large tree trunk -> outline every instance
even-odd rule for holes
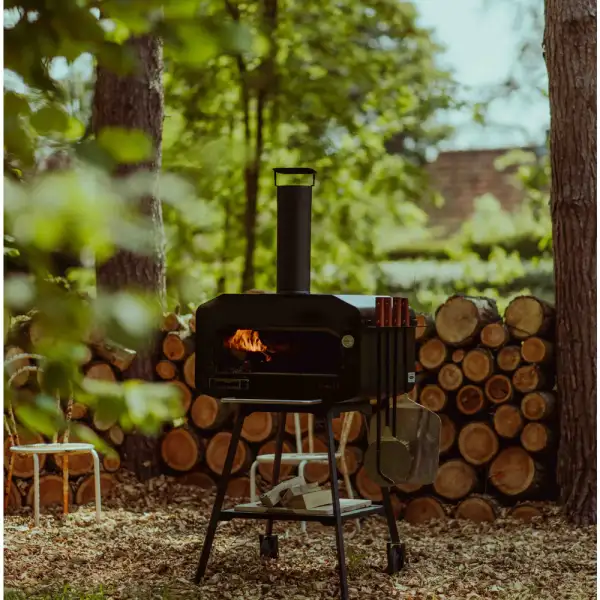
[[[125,176],[138,171],[147,171],[158,176],[161,165],[161,149],[164,106],[162,79],[163,62],[161,40],[152,36],[132,37],[127,43],[138,63],[134,72],[125,76],[121,76],[99,66],[97,72],[93,108],[93,125],[96,135],[105,127],[116,127],[144,131],[153,142],[154,153],[153,158],[144,163],[120,165],[116,168],[116,176]],[[161,202],[156,196],[147,196],[140,199],[140,211],[151,220],[152,227],[148,232],[153,244],[153,253],[143,255],[121,249],[105,263],[96,266],[98,290],[139,290],[156,296],[158,301],[163,305],[165,297],[165,249]],[[141,480],[158,474],[158,446],[157,441],[135,434],[127,437],[124,449],[125,466],[134,471]],[[127,374],[128,378],[152,380],[154,376],[153,359],[157,352],[153,339],[138,354]]]
[[[558,468],[558,477],[566,514],[576,524],[596,523],[596,245],[596,117],[596,3],[592,0],[546,0],[545,52],[550,84],[552,185],[551,190],[557,317],[556,327],[558,388],[561,407],[561,437]]]

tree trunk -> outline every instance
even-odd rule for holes
[[[552,168],[551,201],[556,292],[556,330],[558,390],[561,409],[561,437],[559,453],[558,474],[562,502],[567,515],[575,524],[596,524],[596,486],[597,472],[596,449],[596,265],[597,125],[596,84],[596,3],[592,0],[547,0],[544,41],[549,80],[551,119],[551,160]]]
[[[96,134],[106,127],[119,127],[144,131],[153,142],[154,156],[146,162],[133,165],[118,165],[116,175],[122,176],[141,171],[148,171],[158,176],[161,164],[162,127],[164,106],[162,79],[163,62],[161,40],[152,36],[142,36],[129,39],[127,45],[138,60],[137,71],[124,76],[118,75],[99,65],[97,69],[93,108],[93,127]],[[96,266],[97,284],[99,290],[140,290],[154,295],[162,305],[165,299],[165,246],[161,202],[156,196],[147,196],[140,199],[139,209],[150,221],[152,226],[148,233],[152,238],[153,250],[151,254],[143,255],[121,249],[106,262]],[[157,440],[134,433],[128,436],[124,445],[124,466],[135,472],[139,479],[145,480],[159,473]],[[127,373],[126,378],[152,380],[154,375],[153,358],[157,351],[154,340],[141,349]]]

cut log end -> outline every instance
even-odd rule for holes
[[[404,519],[409,523],[413,525],[422,525],[434,520],[446,520],[446,513],[443,506],[436,498],[425,496],[424,497],[416,498],[410,501],[407,505],[404,512]]]
[[[517,506],[511,509],[508,514],[509,517],[523,522],[528,523],[535,519],[540,519],[543,517],[543,513],[541,509],[534,504],[525,503]]]
[[[182,414],[186,414],[190,408],[192,403],[192,392],[190,388],[184,382],[177,380],[173,380],[163,385],[170,385],[176,387],[180,398]]]
[[[171,332],[164,337],[162,347],[163,353],[166,358],[171,361],[179,361],[184,359],[186,355],[186,346],[182,337],[179,333]]]
[[[9,511],[15,511],[21,508],[23,503],[23,497],[17,486],[14,481],[11,481],[10,489],[8,495],[8,507],[7,507]],[[3,488],[5,495],[6,493],[7,482],[5,478]]]
[[[541,420],[548,418],[554,414],[556,403],[556,397],[550,392],[532,392],[523,397],[521,404],[521,410],[526,419],[533,421]]]
[[[95,501],[95,484],[94,475],[89,475],[81,481],[78,486],[75,497],[75,502],[79,505],[84,505]],[[116,481],[113,474],[107,473],[100,473],[100,484],[102,500],[104,501],[108,499],[111,495],[116,486]]]
[[[336,441],[340,441],[343,428],[344,419],[352,419],[352,422],[350,426],[347,441],[348,443],[356,442],[363,434],[365,430],[365,423],[362,414],[358,412],[350,412],[341,417],[334,418],[332,423],[333,427],[334,437]]]
[[[258,471],[263,480],[270,483],[273,479],[273,462],[266,463],[259,463],[258,467]],[[258,452],[258,455],[271,454],[275,454],[276,443],[273,439],[261,446]],[[281,481],[289,477],[294,469],[293,465],[281,463],[279,480]],[[283,447],[283,453],[288,453],[292,452],[292,448],[288,442],[284,440]],[[305,471],[306,480],[310,481],[312,480],[308,477],[314,473],[310,469],[311,465],[307,465]],[[319,440],[315,439],[315,450],[318,446]]]
[[[452,420],[448,415],[442,414],[440,415],[441,423],[440,446],[440,453],[444,453],[449,451],[455,443],[457,431],[456,426]]]
[[[161,443],[161,456],[166,465],[172,469],[180,472],[189,471],[197,464],[201,457],[201,448],[198,440],[196,436],[186,428],[176,428],[168,432],[163,439]]]
[[[433,486],[437,494],[450,500],[458,500],[468,495],[473,489],[477,482],[477,476],[474,468],[462,460],[456,459],[443,463],[439,468]]]
[[[346,446],[344,456],[344,461],[338,458],[336,463],[340,474],[345,475],[347,470],[347,475],[352,475],[356,473],[360,467],[363,461],[363,452],[358,446]],[[343,467],[345,463],[346,469]]]
[[[417,325],[415,329],[415,339],[418,341],[424,340],[435,331],[435,325],[433,317],[427,314],[417,314],[416,317]]]
[[[285,426],[285,432],[289,434],[294,436],[296,435],[295,420],[293,413],[287,413],[286,417]],[[309,414],[303,413],[298,415],[299,417],[299,424],[301,436],[308,432],[309,424]]]
[[[456,508],[455,518],[469,520],[477,523],[488,522],[493,522],[497,517],[497,510],[494,502],[490,499],[480,496],[472,496],[462,501]]]
[[[71,408],[71,418],[74,420],[79,420],[83,419],[87,416],[89,411],[88,407],[84,404],[78,402],[74,402]]]
[[[502,405],[495,410],[493,422],[495,431],[503,438],[512,439],[519,435],[523,427],[524,423],[521,412],[518,407],[511,405]]]
[[[365,467],[363,465],[357,472],[355,480],[355,485],[358,492],[362,498],[376,502],[381,501],[383,497],[381,487],[370,478]]]
[[[228,482],[226,490],[226,496],[231,499],[248,500],[251,494],[250,478],[243,476],[233,478]]]
[[[539,364],[552,362],[553,356],[553,347],[551,343],[538,337],[531,337],[524,341],[521,348],[521,354],[524,361],[528,363],[534,363]]]
[[[9,450],[11,446],[10,439],[6,439],[4,445],[4,464],[8,465],[12,456],[14,456],[13,476],[21,478],[29,478],[33,476],[34,469],[33,464],[33,457],[29,455],[12,454]],[[28,431],[22,428],[18,428],[19,440],[19,445],[39,444],[44,442],[42,436]],[[43,454],[39,456],[40,471],[45,466],[47,455]]]
[[[99,380],[106,381],[113,381],[113,382],[117,380],[116,376],[110,364],[103,362],[95,362],[90,365],[85,371],[85,377],[89,379]]]
[[[119,425],[113,425],[108,432],[108,437],[111,442],[115,445],[120,446],[124,441],[125,434]]]
[[[213,473],[220,475],[222,474],[231,438],[231,433],[227,432],[219,432],[211,438],[206,448],[206,463]],[[237,473],[247,465],[251,459],[250,451],[246,443],[241,439],[237,446],[231,472],[233,474]]]
[[[264,412],[256,412],[250,414],[245,418],[241,434],[244,439],[249,442],[262,442],[268,439],[274,432],[276,421],[272,413]]]
[[[485,395],[490,402],[494,404],[500,404],[505,403],[511,400],[513,395],[513,389],[510,378],[502,374],[496,374],[489,378],[485,383],[484,389],[485,391]]]
[[[177,368],[175,364],[167,360],[160,360],[156,365],[155,369],[157,374],[161,379],[165,380],[169,380],[174,379],[177,375]]]
[[[466,415],[474,415],[485,408],[485,400],[483,392],[479,387],[472,385],[466,385],[459,390],[456,397],[456,404],[459,411]]]
[[[483,382],[492,375],[494,368],[494,360],[492,355],[487,349],[481,348],[475,348],[467,353],[464,358],[462,364],[462,369],[466,377],[470,380],[477,383]]]
[[[434,412],[439,412],[443,410],[447,402],[447,394],[442,388],[435,384],[430,384],[423,387],[419,395],[419,403],[426,408]]]
[[[305,468],[305,477],[308,482],[315,482],[321,484],[325,483],[329,478],[329,465],[326,463],[308,463]],[[315,436],[313,439],[315,453],[327,453],[327,446],[323,440]],[[302,448],[303,452],[309,452],[310,450],[308,436],[302,440]],[[274,451],[274,442],[271,450]]]
[[[80,454],[68,454],[68,471],[70,477],[78,477],[92,472],[94,467],[94,463],[92,455],[89,453],[84,453]],[[78,435],[73,432],[69,432],[68,443],[74,442],[73,443],[85,442],[87,440],[82,440]],[[64,456],[62,455],[53,455],[54,461],[58,468],[62,472]],[[64,441],[64,435],[59,438],[60,443]],[[90,437],[94,434],[90,428],[89,433]]]
[[[404,484],[396,484],[396,489],[400,492],[406,494],[413,494],[424,487],[420,484],[410,483],[406,483]]]
[[[545,302],[532,296],[521,296],[512,300],[505,311],[504,319],[509,329],[512,336],[516,339],[523,339],[545,333],[550,330],[554,315],[554,308]]]
[[[463,383],[463,373],[460,367],[453,363],[449,363],[443,365],[438,374],[438,383],[441,388],[448,391],[454,391],[459,389]]]
[[[489,471],[489,478],[493,485],[501,492],[509,496],[516,496],[524,493],[530,490],[536,483],[536,466],[531,456],[522,448],[514,446],[501,451],[491,464]]]
[[[521,361],[521,348],[518,346],[511,345],[513,346],[506,346],[498,351],[496,358],[497,365],[502,371],[509,372],[515,371],[518,367]]]
[[[499,449],[499,442],[497,437],[493,430],[485,423],[481,422],[473,422],[465,426],[460,432],[458,440],[458,444],[460,453],[466,461],[473,465],[483,465],[492,459],[497,453]]]
[[[440,367],[446,360],[448,352],[448,349],[444,342],[438,338],[433,338],[424,342],[419,349],[419,361],[425,369],[434,370]]]
[[[545,380],[542,372],[538,366],[530,364],[519,367],[513,375],[512,380],[513,385],[516,390],[522,393],[529,393],[537,390],[543,387],[545,383]]]
[[[496,350],[500,348],[506,344],[510,338],[510,335],[507,327],[502,322],[498,322],[494,323],[487,324],[481,331],[480,336],[481,343],[487,347]]]
[[[216,429],[222,426],[231,413],[230,405],[223,404],[218,400],[212,397],[205,395],[200,395],[195,400],[192,406],[190,413],[192,421],[198,428],[207,430]]]
[[[183,368],[184,378],[186,383],[190,388],[195,389],[195,366],[196,360],[195,353],[193,353],[185,360]]]
[[[30,360],[26,358],[22,358],[16,360],[8,365],[6,368],[6,373],[9,379],[13,377],[11,385],[16,388],[22,387],[28,382],[31,372],[26,370],[16,375],[19,370],[31,365]],[[16,357],[25,353],[20,347],[13,346],[7,348],[5,352],[5,361]]]
[[[482,328],[488,323],[500,320],[495,301],[487,298],[479,298],[456,295],[448,299],[438,310],[435,317],[436,330],[439,337],[444,342],[453,346],[463,346],[472,341]]]
[[[465,350],[461,348],[457,349],[456,349],[452,352],[451,359],[454,363],[458,364],[462,363],[463,359],[466,354]]]
[[[120,457],[118,453],[114,452],[115,453],[106,454],[102,459],[102,466],[106,472],[115,472],[119,469],[121,465],[121,461]]]
[[[548,449],[550,445],[552,437],[550,430],[544,424],[537,422],[533,422],[526,424],[521,433],[520,439],[523,446],[528,452],[536,453],[544,451]]]
[[[63,502],[63,479],[62,475],[48,474],[40,476],[40,506],[44,507],[56,505],[62,506]],[[35,489],[32,485],[28,492],[26,500],[28,506],[33,506]],[[69,486],[67,490],[69,504],[73,503],[73,495]]]
[[[194,471],[183,475],[178,478],[177,482],[182,485],[191,486],[207,491],[211,491],[216,488],[216,484],[213,478],[207,473],[200,471]]]

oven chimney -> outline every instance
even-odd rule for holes
[[[309,168],[274,168],[275,185],[277,189],[277,293],[291,293],[306,294],[310,293],[311,262],[311,219],[312,191],[316,178],[316,170]],[[286,175],[312,175],[312,183],[308,185],[277,185],[277,174]]]

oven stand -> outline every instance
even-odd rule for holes
[[[234,426],[222,474],[218,482],[217,491],[200,558],[195,577],[195,584],[199,584],[205,573],[218,523],[236,518],[253,519],[267,519],[265,534],[259,536],[260,544],[260,557],[265,558],[278,558],[278,538],[273,533],[273,522],[277,520],[288,521],[314,521],[335,527],[340,585],[340,600],[348,600],[347,571],[343,535],[343,522],[348,519],[363,517],[385,513],[390,538],[387,544],[387,573],[392,574],[399,572],[403,568],[405,561],[405,545],[400,541],[396,520],[393,513],[389,489],[382,488],[383,503],[343,513],[341,511],[332,419],[343,413],[352,411],[371,412],[373,407],[367,402],[350,402],[334,404],[330,409],[323,408],[321,400],[303,401],[222,399],[223,403],[239,404],[235,419]],[[222,510],[223,504],[237,446],[245,417],[253,412],[279,412],[272,485],[276,486],[279,481],[286,415],[290,412],[310,413],[318,417],[325,417],[327,425],[328,450],[333,506],[333,516],[287,513],[259,513],[248,511]]]

